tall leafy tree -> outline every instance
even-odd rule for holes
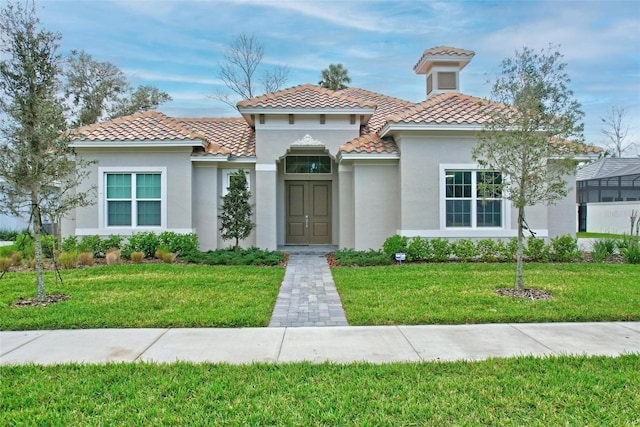
[[[65,94],[70,100],[75,110],[73,116],[72,126],[82,126],[92,124],[101,121],[155,108],[161,104],[171,100],[170,95],[153,86],[139,86],[134,90],[129,83],[125,74],[115,65],[109,62],[96,61],[92,56],[83,51],[73,51],[64,70],[65,82]]]
[[[239,248],[239,241],[248,237],[255,226],[251,219],[253,211],[249,202],[250,196],[250,192],[248,188],[246,174],[245,170],[239,170],[230,175],[230,183],[227,194],[223,198],[223,203],[219,217],[221,225],[220,228],[222,238],[226,240],[235,239],[235,251],[237,252]]]
[[[334,90],[338,90],[347,88],[346,84],[351,82],[351,78],[348,76],[348,70],[344,68],[342,64],[330,64],[327,69],[322,70],[322,80],[318,83],[321,87]]]
[[[552,46],[538,52],[526,47],[516,51],[514,57],[505,59],[501,65],[501,72],[493,84],[491,94],[491,102],[486,110],[490,117],[479,134],[479,141],[473,151],[473,157],[482,167],[501,172],[500,181],[486,182],[482,192],[500,191],[517,210],[518,241],[516,275],[516,287],[524,290],[523,269],[523,259],[524,231],[527,227],[524,208],[541,203],[551,204],[567,196],[569,188],[565,177],[575,171],[575,162],[571,159],[583,138],[582,110],[569,87],[570,80],[565,70],[567,64],[562,61],[563,56]]]
[[[86,176],[86,163],[79,159],[73,159],[73,154],[68,147],[63,101],[58,98],[58,79],[60,75],[62,58],[57,52],[60,35],[42,28],[36,14],[34,5],[25,7],[10,3],[0,10],[0,35],[2,58],[0,62],[0,113],[4,116],[0,129],[0,209],[11,214],[29,217],[34,239],[37,299],[42,302],[45,298],[41,236],[43,216],[60,216],[74,208],[91,203],[91,193],[76,193],[75,188]]]
[[[285,66],[263,67],[264,46],[255,36],[242,33],[235,37],[225,52],[223,61],[219,64],[218,77],[225,88],[218,90],[212,95],[213,99],[220,101],[234,108],[238,101],[277,91],[283,88],[288,79],[289,69]]]

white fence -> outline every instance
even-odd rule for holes
[[[587,224],[586,229],[588,232],[626,234],[630,234],[630,218],[633,210],[640,216],[640,201],[632,201],[630,202],[621,202],[587,203]]]

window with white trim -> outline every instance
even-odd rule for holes
[[[446,169],[445,174],[445,223],[446,227],[484,228],[489,227],[499,228],[503,226],[503,200],[501,191],[502,177],[499,172],[489,171],[455,170]]]
[[[109,227],[127,227],[162,226],[162,178],[159,172],[130,173],[114,172],[105,173],[105,196],[106,206],[105,225]]]

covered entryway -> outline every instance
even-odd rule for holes
[[[331,181],[286,181],[286,244],[331,244]]]

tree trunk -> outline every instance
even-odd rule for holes
[[[235,249],[234,247],[235,253],[237,253],[239,252],[239,239],[240,238],[236,237],[235,242]]]
[[[516,255],[516,288],[520,290],[524,289],[523,272],[523,263],[524,241],[524,235],[523,231],[524,223],[524,207],[518,207],[518,243]]]
[[[37,196],[32,194],[32,218],[34,238],[35,260],[36,283],[37,287],[37,301],[42,302],[45,300],[45,287],[43,273],[42,244],[41,241],[41,230],[42,226],[41,221],[41,214]]]

